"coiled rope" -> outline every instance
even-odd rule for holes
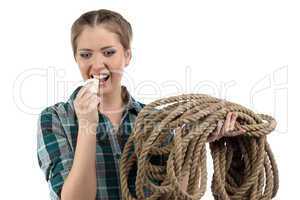
[[[256,114],[250,110],[238,104],[223,100],[204,94],[184,94],[181,95],[157,100],[145,106],[140,112],[136,119],[133,131],[124,147],[120,165],[122,195],[124,200],[147,199],[159,199],[164,195],[163,199],[198,200],[204,195],[207,185],[206,146],[208,136],[216,129],[218,120],[225,121],[228,112],[236,112],[238,116],[237,121],[246,132],[242,135],[233,137],[224,137],[209,144],[213,162],[214,171],[212,179],[211,190],[215,199],[222,200],[267,200],[272,198],[276,195],[278,188],[278,171],[273,154],[265,137],[276,128],[276,119],[264,114]],[[128,176],[130,169],[137,164],[137,173],[135,185],[137,194],[131,194],[128,185]],[[150,157],[155,156],[167,156],[167,161],[165,165],[161,166],[152,163]],[[184,176],[189,176],[187,190],[183,190],[180,183]],[[145,188],[151,191],[151,196],[145,197]],[[168,143],[164,142],[169,138],[172,133],[172,140]],[[159,184],[152,180],[160,180]]]

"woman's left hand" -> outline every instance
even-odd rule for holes
[[[208,142],[212,142],[219,139],[223,137],[231,137],[235,136],[240,135],[246,132],[246,130],[242,129],[240,125],[236,120],[238,115],[237,114],[236,112],[229,112],[226,117],[224,124],[223,124],[222,120],[218,121],[218,123],[217,130],[210,134],[207,140]],[[239,129],[235,131],[234,132],[235,127],[235,126]]]

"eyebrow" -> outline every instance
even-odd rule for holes
[[[79,51],[93,51],[93,50],[86,48],[82,48],[84,49],[79,49]],[[104,47],[103,47],[99,50],[104,50],[112,47],[114,46],[106,46]]]

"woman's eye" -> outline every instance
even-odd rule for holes
[[[104,53],[103,54],[108,57],[114,54],[115,52],[115,50],[112,50],[108,51],[104,51]]]
[[[91,55],[90,53],[80,53],[80,57],[81,57],[85,59],[89,58]]]

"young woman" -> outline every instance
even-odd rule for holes
[[[131,58],[131,47],[132,31],[130,23],[119,14],[113,11],[102,9],[84,13],[73,23],[71,31],[71,39],[74,57],[79,67],[80,72],[84,80],[95,78],[99,79],[98,92],[92,92],[93,82],[88,83],[75,89],[67,102],[60,102],[43,110],[39,116],[38,131],[38,148],[37,153],[39,164],[44,173],[49,186],[51,199],[76,200],[90,200],[94,199],[109,200],[121,199],[121,195],[119,171],[119,160],[124,146],[132,130],[135,119],[144,104],[137,101],[130,95],[125,86],[121,85],[121,81],[124,68],[129,65]],[[222,129],[229,131],[235,120],[231,113]],[[131,172],[130,187],[134,191],[135,172]],[[212,138],[218,139],[220,128]]]

